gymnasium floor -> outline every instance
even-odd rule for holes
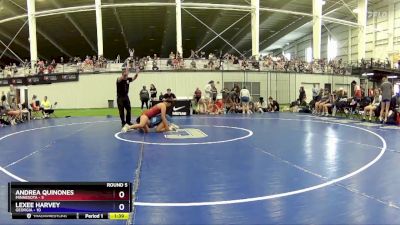
[[[383,127],[377,124],[363,123],[344,119],[318,118],[306,115],[281,113],[248,116],[230,115],[219,117],[201,117],[175,118],[175,122],[183,129],[166,137],[162,134],[143,134],[136,132],[119,134],[120,124],[117,118],[74,118],[37,120],[17,126],[0,129],[0,224],[127,224],[127,221],[85,221],[81,220],[55,221],[31,221],[11,220],[7,210],[7,181],[133,181],[139,178],[135,211],[130,223],[141,224],[311,224],[400,224],[400,127]]]

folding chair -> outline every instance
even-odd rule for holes
[[[55,114],[55,110],[58,104],[58,102],[55,102],[54,105],[52,105],[50,110],[45,110],[45,112],[49,118],[50,117],[53,116],[53,118],[57,118],[57,116]]]
[[[31,104],[29,104],[29,109],[28,109],[31,113],[30,112],[31,118],[32,119],[41,119],[43,117],[42,112],[41,110],[35,110],[33,109],[33,105]]]

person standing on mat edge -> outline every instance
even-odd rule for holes
[[[136,71],[136,75],[133,78],[129,76],[129,67],[127,64],[126,70],[122,72],[122,75],[118,78],[116,83],[117,89],[117,100],[118,108],[122,126],[123,128],[126,124],[131,125],[132,125],[131,120],[131,107],[130,100],[128,95],[129,91],[129,84],[137,79],[140,70],[137,67]],[[125,114],[124,110],[126,110],[126,116],[125,118]]]
[[[381,110],[379,120],[382,123],[387,123],[391,99],[392,98],[393,88],[392,84],[389,82],[387,77],[385,75],[382,79],[382,82],[381,87],[382,93]]]

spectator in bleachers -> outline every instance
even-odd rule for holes
[[[196,61],[194,60],[192,60],[190,66],[191,64],[191,69],[196,69],[197,68]]]
[[[372,119],[372,116],[377,108],[378,108],[381,103],[382,99],[382,94],[381,96],[378,89],[375,89],[373,99],[369,105],[364,108],[364,113],[363,118],[364,122],[366,120],[366,116],[369,115],[369,120],[371,123]]]
[[[380,121],[385,123],[387,122],[390,105],[391,97],[392,99],[393,87],[392,85],[389,81],[388,83],[388,79],[385,75],[382,80],[383,81],[381,85],[382,95],[381,110],[379,119]]]
[[[156,57],[158,56],[155,54],[154,55],[154,56],[152,64],[152,70],[154,71],[158,71],[159,69],[157,61],[160,59]]]

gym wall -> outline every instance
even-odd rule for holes
[[[350,83],[354,80],[359,84],[359,77],[353,76],[340,76],[330,75],[285,73],[273,72],[166,72],[144,72],[139,75],[139,78],[130,85],[130,90],[129,94],[131,101],[132,107],[138,107],[140,103],[139,100],[139,92],[144,84],[148,90],[151,83],[156,86],[159,96],[160,92],[165,93],[167,88],[171,88],[178,98],[183,97],[192,98],[194,91],[198,86],[204,93],[204,87],[210,80],[214,80],[218,91],[221,91],[224,82],[260,82],[260,95],[265,98],[271,96],[282,104],[286,104],[295,100],[298,96],[298,90],[300,86],[305,86],[309,101],[311,98],[309,88],[310,84],[316,84],[320,87],[324,87],[325,84],[332,84],[332,89],[337,89],[340,87],[350,87]],[[40,100],[47,95],[52,103],[58,102],[57,108],[64,108],[68,109],[81,108],[104,108],[108,107],[108,100],[114,100],[116,106],[116,83],[119,73],[106,73],[102,74],[94,74],[80,75],[79,82],[60,83],[45,85],[28,86],[30,100],[35,93]],[[1,87],[0,91],[8,92],[9,87]]]

